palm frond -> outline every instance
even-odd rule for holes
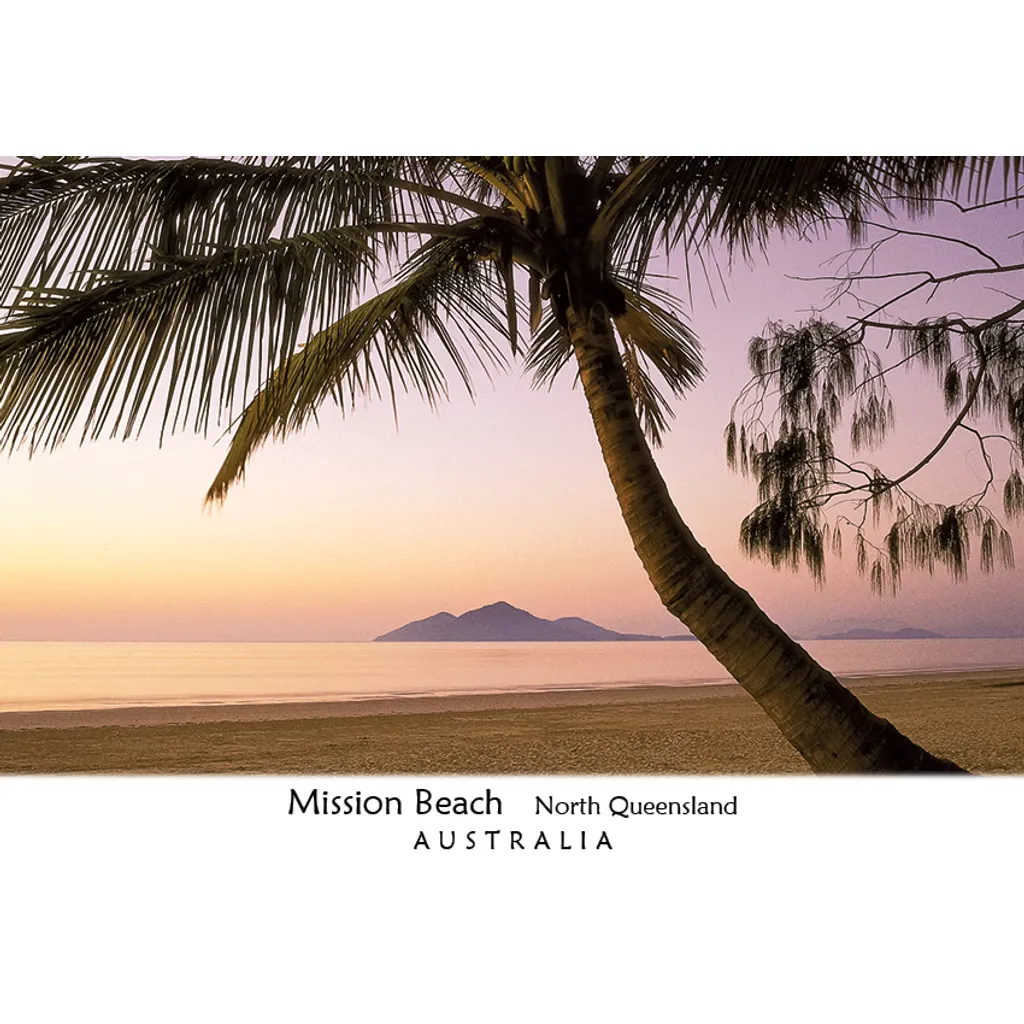
[[[83,413],[83,438],[100,436],[109,425],[113,434],[131,435],[140,428],[161,389],[165,389],[162,430],[190,422],[200,432],[223,411],[229,413],[237,387],[247,392],[251,379],[261,380],[295,350],[300,336],[335,320],[363,285],[374,258],[362,228],[343,228],[219,252],[204,258],[178,257],[155,269],[96,275],[84,291],[34,291],[0,332],[0,446],[12,449],[25,443],[31,451],[59,446]]]
[[[656,448],[662,446],[665,434],[669,427],[669,421],[674,418],[674,413],[666,398],[659,390],[645,367],[637,346],[628,341],[624,341],[622,359],[634,405],[643,430],[651,444]]]
[[[623,340],[633,346],[663,378],[675,397],[679,397],[703,378],[704,371],[699,342],[695,334],[682,319],[683,311],[677,299],[669,293],[648,285],[642,290],[631,287],[622,280],[613,278],[625,298],[626,312],[614,318],[616,329]]]
[[[476,200],[494,205],[506,203],[519,214],[525,213],[525,206],[520,195],[500,158],[481,156],[456,158],[456,166],[452,168],[451,172],[467,195]]]
[[[491,337],[505,329],[505,279],[485,244],[464,239],[442,238],[428,243],[410,260],[399,282],[353,309],[311,339],[304,349],[293,354],[273,375],[246,408],[235,426],[228,453],[206,497],[209,504],[223,501],[232,485],[243,478],[249,458],[271,437],[281,438],[302,428],[330,398],[344,410],[366,394],[395,397],[396,389],[414,390],[432,404],[449,395],[445,375],[428,342],[437,338],[466,388],[472,393],[472,377],[462,348],[466,347],[486,373],[488,366],[504,368],[507,363]]]
[[[558,319],[549,303],[547,308],[542,309],[524,357],[524,368],[532,374],[534,388],[550,388],[561,371],[570,362],[573,352],[572,341],[566,328]]]
[[[411,218],[456,220],[462,198],[440,187],[449,175],[450,159],[408,157],[314,158],[278,157],[253,162],[222,159],[150,160],[114,158],[47,158],[24,162],[0,180],[0,301],[6,301],[14,287],[78,286],[78,275],[96,269],[139,271],[164,256],[201,256],[211,248],[259,244],[272,237],[289,237],[348,225]]]
[[[649,287],[643,292],[632,290],[619,280],[618,286],[625,296],[626,311],[613,319],[623,347],[624,363],[637,412],[647,437],[654,446],[660,447],[674,414],[667,398],[658,387],[651,372],[655,371],[664,382],[672,396],[677,398],[701,380],[704,372],[699,343],[695,335],[682,320],[677,300],[669,294]]]
[[[762,245],[773,231],[805,230],[837,217],[844,220],[856,237],[869,210],[886,205],[886,197],[899,196],[895,201],[916,206],[942,193],[983,195],[997,157],[653,157],[643,160],[619,183],[600,210],[592,231],[593,244],[609,246],[617,252],[619,261],[643,270],[655,248],[702,243],[715,235],[746,252]],[[1024,168],[1020,158],[1004,158],[1004,188],[1019,180]]]

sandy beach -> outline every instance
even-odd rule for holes
[[[661,774],[800,773],[807,768],[753,701],[736,685],[656,687],[354,701],[0,713],[0,773],[52,773],[485,774]],[[999,671],[844,680],[868,706],[929,749],[979,773],[1024,773],[1024,671]]]

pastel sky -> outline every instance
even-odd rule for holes
[[[442,610],[458,613],[501,599],[548,618],[575,614],[619,630],[672,633],[680,627],[661,607],[632,549],[601,460],[582,394],[567,375],[550,391],[535,391],[518,366],[508,377],[481,379],[475,400],[453,388],[452,402],[433,412],[412,397],[400,398],[398,430],[388,404],[369,403],[344,420],[329,406],[318,427],[261,451],[222,509],[205,511],[201,501],[225,450],[225,442],[181,434],[159,447],[150,430],[136,442],[105,441],[29,458],[21,452],[0,462],[0,639],[251,640],[361,640]],[[812,242],[793,239],[771,245],[767,258],[723,268],[728,295],[717,281],[712,292],[695,273],[690,317],[704,347],[708,377],[675,407],[675,426],[657,459],[683,517],[717,560],[784,626],[802,637],[856,625],[917,626],[963,635],[1024,633],[1022,571],[982,575],[974,563],[968,584],[955,586],[945,574],[908,574],[898,599],[875,597],[847,560],[829,563],[827,586],[819,590],[805,573],[778,572],[744,557],[736,545],[740,520],[754,506],[754,483],[725,469],[723,435],[731,403],[747,379],[746,344],[771,319],[797,321],[825,305],[828,283],[791,280],[824,272],[821,262],[850,246],[844,232]],[[877,460],[894,475],[913,464],[941,435],[945,421],[934,381],[899,371],[892,377],[898,429]],[[914,223],[914,229],[959,232],[1014,263],[1020,260],[1024,211],[1002,210]],[[982,460],[965,435],[921,478],[917,492],[935,500],[965,497],[983,477]],[[901,312],[989,314],[1012,303],[985,285],[1020,294],[1020,279],[1009,276],[941,290],[930,304],[908,303]],[[982,265],[978,256],[965,248],[922,238],[892,243],[877,268],[948,270]],[[840,323],[856,309],[849,301],[828,313]],[[866,294],[887,297],[897,286],[887,280]],[[1024,566],[1024,531],[1015,528],[1018,561]],[[686,299],[686,284],[676,279],[669,287]]]

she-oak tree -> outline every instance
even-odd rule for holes
[[[856,237],[870,213],[890,203],[926,204],[936,196],[981,192],[997,162],[979,158],[460,157],[201,159],[167,161],[49,156],[21,161],[0,180],[0,290],[10,310],[0,329],[0,445],[51,450],[80,428],[83,438],[135,434],[147,417],[159,417],[162,432],[220,424],[242,400],[229,449],[206,500],[221,502],[261,443],[301,428],[328,399],[344,407],[362,395],[414,390],[433,404],[447,394],[441,353],[469,389],[472,362],[501,369],[518,357],[542,384],[569,366],[581,382],[613,488],[637,553],[661,600],[757,701],[816,772],[955,771],[957,766],[924,750],[867,709],[777,626],[715,563],[681,519],[651,454],[672,417],[667,394],[677,398],[702,378],[699,346],[673,297],[651,285],[650,261],[660,252],[680,247],[697,252],[715,239],[747,252],[778,231],[811,229],[841,220]],[[778,444],[753,422],[742,425],[741,461],[761,478],[764,515],[744,525],[747,548],[787,557],[818,550],[816,504],[835,465],[825,455],[841,369],[821,359],[791,388],[793,413]],[[1019,162],[1005,162],[1006,187],[1021,174]],[[788,367],[793,345],[771,349]],[[781,470],[778,455],[788,453],[794,470]]]

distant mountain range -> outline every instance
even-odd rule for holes
[[[856,628],[842,632],[819,636],[818,640],[857,640],[920,639],[942,639],[946,638],[943,634],[919,628],[905,628],[894,631],[885,631],[876,629]]]
[[[642,634],[625,634],[606,629],[582,618],[570,617],[549,620],[537,617],[504,601],[500,601],[457,616],[444,612],[410,623],[375,638],[375,642],[588,642],[694,640],[692,636],[684,635],[666,637]]]

